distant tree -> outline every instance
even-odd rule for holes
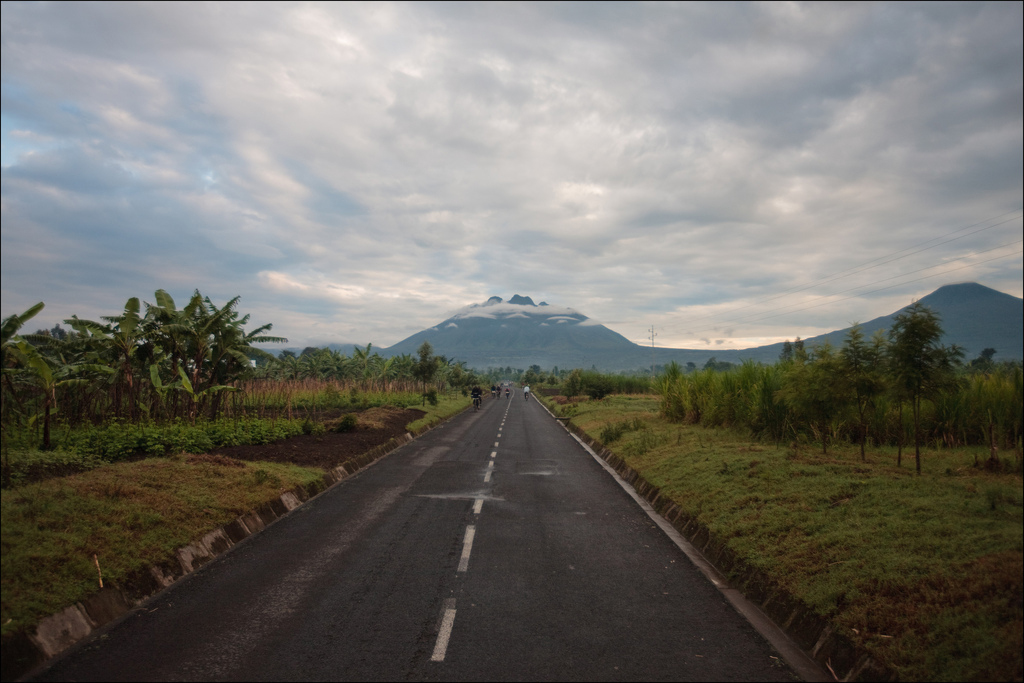
[[[964,354],[957,346],[945,347],[938,344],[943,333],[938,315],[918,301],[896,316],[889,334],[889,355],[891,371],[898,391],[899,401],[910,401],[914,423],[915,457],[916,473],[921,474],[920,449],[921,439],[920,420],[922,400],[932,397],[955,381],[953,370]]]
[[[704,369],[720,372],[727,371],[735,367],[735,364],[725,361],[717,361],[716,357],[712,356],[704,365]]]
[[[789,405],[796,415],[804,420],[822,442],[823,454],[827,454],[827,447],[830,434],[834,432],[835,422],[840,420],[850,401],[850,388],[840,367],[840,359],[828,343],[814,348],[813,358],[802,349],[795,351],[793,363],[787,368],[782,388],[777,392],[779,398]]]
[[[413,367],[413,375],[423,386],[423,405],[426,405],[427,395],[427,384],[432,381],[439,365],[438,360],[433,354],[433,350],[432,345],[425,340],[422,345],[417,349],[418,360]]]
[[[779,360],[783,362],[787,362],[793,360],[793,346],[791,342],[787,339],[784,343],[779,355]]]
[[[589,371],[582,374],[582,386],[583,392],[587,394],[592,400],[600,400],[612,393],[613,389],[611,380],[607,377],[596,371]]]
[[[691,372],[695,371],[697,367],[695,363],[691,361],[686,363],[686,370],[687,372]]]
[[[876,334],[871,345],[865,341],[860,326],[856,323],[847,334],[844,346],[840,352],[841,368],[853,392],[858,415],[858,432],[862,462],[866,460],[865,447],[867,436],[867,411],[874,401],[884,391],[885,385],[882,363],[885,351],[885,341],[880,332]]]
[[[569,398],[573,398],[579,395],[583,391],[582,372],[580,369],[573,369],[566,378],[563,384],[563,394]]]
[[[970,362],[970,367],[986,371],[990,370],[994,364],[993,362],[993,358],[996,353],[996,349],[992,348],[985,348],[979,355],[979,356]]]

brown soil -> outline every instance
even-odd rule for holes
[[[327,470],[385,443],[390,439],[406,433],[406,425],[422,417],[425,413],[419,410],[385,407],[371,409],[359,414],[359,423],[354,430],[341,433],[328,432],[321,435],[297,436],[270,444],[222,447],[212,450],[212,455],[248,461],[266,461],[288,463],[306,467],[317,467]],[[338,420],[328,421],[328,428]]]

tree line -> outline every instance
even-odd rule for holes
[[[655,382],[663,414],[669,419],[712,426],[738,426],[748,428],[756,435],[777,441],[806,438],[820,444],[824,454],[833,442],[845,440],[859,444],[862,459],[868,442],[897,446],[897,464],[902,464],[903,448],[913,443],[917,473],[921,471],[920,447],[925,443],[944,445],[988,444],[995,463],[997,447],[1020,449],[1022,422],[1022,371],[1020,363],[994,364],[990,348],[965,367],[961,348],[939,344],[943,332],[937,314],[917,302],[897,316],[891,328],[866,340],[859,326],[852,327],[840,349],[824,344],[808,349],[799,340],[785,345],[779,362],[770,366],[749,362],[722,372],[711,368],[687,373],[673,362]]]
[[[428,343],[419,349],[418,357],[406,355],[383,359],[370,345],[355,348],[351,357],[329,349],[306,349],[300,354],[285,352],[278,357],[259,348],[258,344],[285,343],[288,339],[271,335],[272,324],[249,327],[250,315],[238,312],[239,296],[219,306],[197,290],[181,309],[165,290],[156,290],[153,303],[130,297],[120,313],[93,321],[73,316],[50,330],[23,333],[23,327],[45,307],[42,302],[2,321],[0,415],[5,441],[12,431],[41,430],[41,448],[51,448],[51,425],[56,418],[66,425],[98,424],[111,419],[131,422],[212,419],[242,412],[253,403],[238,398],[246,394],[287,402],[288,413],[301,381],[321,380],[313,390],[321,393],[329,382],[331,392],[405,392],[422,389],[425,399],[450,388],[463,389],[481,379],[463,363],[435,354]]]

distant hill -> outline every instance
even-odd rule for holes
[[[976,283],[962,283],[943,286],[921,299],[921,303],[939,315],[944,333],[942,343],[946,345],[957,344],[965,349],[965,359],[976,358],[984,348],[997,349],[996,359],[1021,359],[1024,355],[1024,300],[1009,295]],[[877,329],[888,330],[899,311],[889,315],[882,316],[861,324],[865,336],[869,338]],[[811,338],[812,344],[827,341],[835,346],[841,346],[849,328]]]
[[[614,371],[649,367],[652,361],[652,349],[637,344],[571,308],[534,303],[530,297],[517,294],[507,301],[495,296],[482,303],[465,307],[437,325],[417,333],[391,347],[380,350],[383,355],[414,354],[423,341],[429,341],[436,352],[463,361],[473,368],[505,367],[524,368],[534,364],[546,369],[580,367]],[[974,358],[985,348],[996,348],[996,359],[1021,359],[1024,355],[1024,300],[975,283],[945,285],[920,301],[939,315],[944,331],[943,344],[956,344],[964,348],[966,359]],[[662,366],[672,360],[684,365],[690,361],[701,367],[712,356],[719,361],[738,362],[747,359],[770,363],[778,359],[782,343],[742,350],[656,348],[653,354],[655,363]],[[861,324],[868,338],[878,329],[888,329],[900,310]],[[826,341],[841,347],[849,327],[805,340],[809,346]]]
[[[355,344],[351,343],[332,343],[325,346],[330,350],[339,352],[347,356],[352,356],[355,348],[365,349],[366,345]],[[296,355],[300,355],[307,347],[296,347],[295,346],[282,348],[269,348],[260,347],[277,356],[286,351],[292,352]],[[378,349],[374,346],[371,352]],[[312,347],[315,348],[324,348],[322,347]]]
[[[517,294],[507,302],[495,295],[483,303],[465,307],[437,325],[417,333],[382,352],[389,355],[414,354],[424,341],[429,341],[436,352],[466,362],[468,366],[483,369],[490,367],[525,367],[536,364],[546,369],[556,366],[565,367],[617,367],[621,359],[630,357],[637,347],[631,341],[573,309],[545,303],[535,304],[532,299]]]

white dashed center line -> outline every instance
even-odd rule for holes
[[[474,503],[473,510],[474,514],[480,514],[482,509],[483,499],[481,498],[477,498]]]
[[[431,661],[439,662],[444,661],[446,651],[450,638],[456,614],[455,603],[455,598],[450,598],[445,600],[445,604],[443,609],[441,625],[433,653],[431,657]]]
[[[462,553],[457,571],[460,572],[466,572],[468,569],[468,564],[472,548],[473,541],[475,534],[475,526],[469,525],[466,530],[464,539],[464,543]]]

